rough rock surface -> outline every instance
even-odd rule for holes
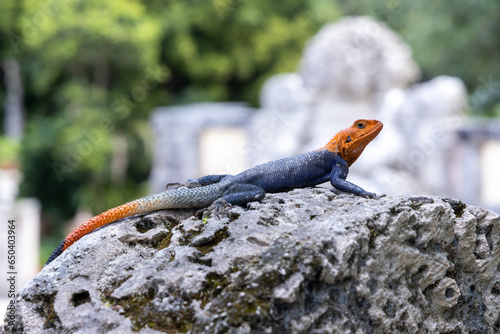
[[[326,188],[312,188],[265,196],[263,203],[252,203],[248,209],[232,208],[228,218],[199,220],[191,216],[193,211],[163,211],[126,219],[84,237],[38,274],[19,294],[17,321],[14,329],[5,329],[0,332],[51,333],[325,333],[492,333],[500,331],[500,217],[495,213],[454,200],[435,197],[386,197],[379,200],[370,200],[348,195],[336,195]]]

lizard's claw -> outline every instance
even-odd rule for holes
[[[374,193],[367,192],[361,195],[361,196],[365,198],[373,199],[377,199],[377,195]]]
[[[171,182],[166,185],[166,190],[173,190],[181,188],[184,185],[178,182]]]
[[[207,218],[211,216],[212,214],[218,219],[229,216],[229,211],[232,207],[232,205],[225,200],[223,199],[219,199],[215,201],[208,207],[203,209],[198,210],[195,214],[196,217],[201,218]]]
[[[385,196],[387,195],[383,194],[379,196],[374,193],[366,192],[360,195],[363,196],[361,197],[372,199],[377,199],[377,200],[383,197],[387,197]]]

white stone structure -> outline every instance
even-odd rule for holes
[[[249,130],[251,108],[242,103],[198,103],[183,106],[161,107],[154,110],[150,119],[150,123],[154,131],[155,138],[153,166],[150,179],[153,193],[164,191],[166,183],[181,182],[208,174],[232,174],[248,168],[253,161],[247,145],[251,142]]]

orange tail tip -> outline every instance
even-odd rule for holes
[[[132,216],[141,212],[137,212],[138,203],[134,201],[119,206],[106,211],[92,218],[81,225],[68,235],[64,239],[53,252],[47,261],[45,265],[49,264],[70,246],[82,237],[100,227],[126,217]]]

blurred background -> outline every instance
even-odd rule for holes
[[[175,0],[21,0],[0,2],[0,208],[1,226],[14,217],[18,226],[18,249],[26,249],[21,261],[34,270],[25,270],[26,281],[41,267],[59,242],[74,226],[107,209],[162,189],[168,181],[181,181],[208,173],[235,172],[260,162],[302,152],[325,144],[338,131],[359,118],[378,118],[386,124],[382,132],[353,166],[351,180],[368,190],[391,195],[417,194],[450,196],[500,212],[499,180],[500,138],[500,4],[497,0],[443,2],[394,0],[383,1],[301,0],[264,1],[226,0],[199,1]],[[4,245],[6,228],[0,231]]]

